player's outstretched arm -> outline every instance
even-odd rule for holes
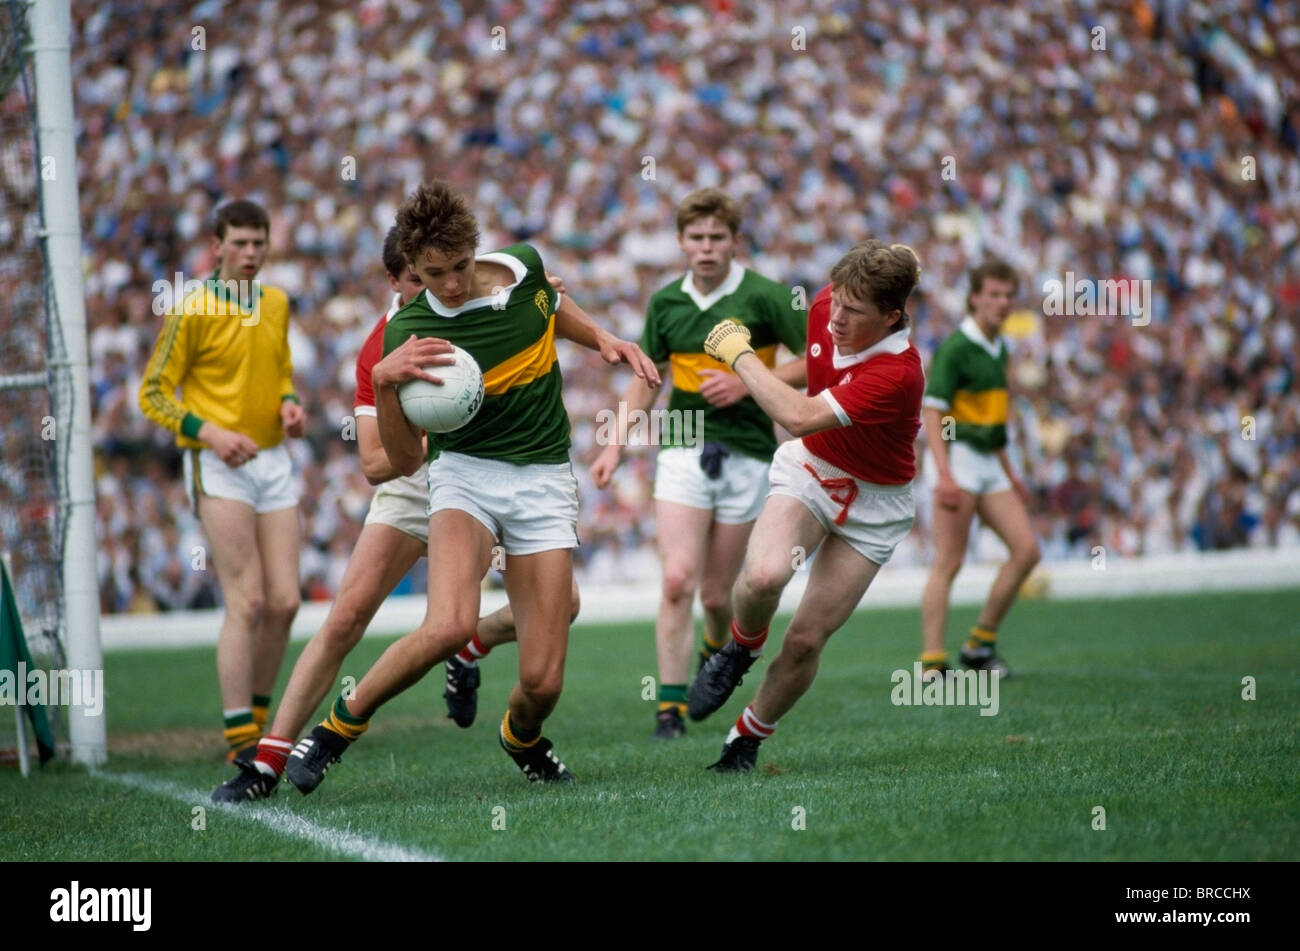
[[[400,406],[397,389],[403,383],[419,378],[441,386],[443,379],[428,372],[427,368],[454,363],[453,346],[441,338],[418,338],[413,335],[375,365],[372,374],[377,418],[382,447],[393,467],[404,476],[417,472],[424,460],[423,432],[407,419]]]
[[[609,484],[621,461],[623,447],[616,442],[604,446],[588,470],[597,489],[603,489]],[[636,411],[648,411],[654,404],[661,390],[650,386],[643,378],[632,378],[623,398],[623,405],[629,415]]]
[[[564,295],[556,312],[556,335],[585,347],[599,352],[604,360],[611,365],[626,363],[638,378],[651,387],[659,387],[662,381],[658,369],[636,343],[622,340],[597,325],[569,296]]]
[[[711,356],[729,365],[745,384],[752,397],[769,416],[796,437],[840,426],[840,422],[830,404],[824,399],[807,396],[784,382],[758,358],[750,344],[750,333],[747,327],[732,321],[724,321],[713,328],[705,342],[705,351]]]

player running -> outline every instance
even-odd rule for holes
[[[392,228],[384,241],[382,256],[393,299],[389,311],[380,317],[357,357],[354,412],[361,465],[369,483],[378,485],[336,598],[323,625],[298,658],[269,733],[260,739],[254,762],[238,761],[240,771],[211,794],[215,802],[239,802],[264,798],[275,791],[296,738],[336,680],[344,659],[360,640],[378,608],[427,549],[427,465],[411,476],[401,476],[390,462],[380,441],[371,375],[382,349],[383,336],[390,316],[424,288],[397,248],[397,228]],[[462,728],[471,725],[476,715],[479,672],[475,662],[457,664],[454,678],[450,667],[445,697],[451,718]],[[497,645],[515,640],[513,616],[508,605],[479,621],[473,642],[465,649],[480,658]],[[573,588],[573,616],[577,613],[577,584]],[[450,362],[445,356],[429,360],[434,365]]]
[[[640,346],[662,371],[670,366],[673,385],[666,428],[657,460],[654,490],[657,544],[663,569],[661,599],[655,625],[659,680],[655,738],[670,739],[684,735],[688,676],[695,635],[693,604],[698,589],[705,619],[700,664],[727,643],[732,617],[731,592],[752,529],[767,492],[767,473],[776,445],[772,421],[746,391],[738,376],[702,352],[705,335],[722,318],[739,320],[749,329],[760,360],[771,369],[780,342],[800,356],[804,347],[803,319],[794,309],[791,291],[734,261],[741,218],[733,199],[715,188],[687,194],[675,213],[678,238],[689,271],[652,296]],[[616,441],[604,448],[589,470],[598,489],[607,486],[620,462],[622,447]],[[640,379],[633,379],[623,397],[628,413],[650,410],[658,393]],[[789,383],[803,377],[802,359],[783,365],[776,374]],[[687,425],[698,417],[703,425]]]
[[[599,351],[611,363],[626,362],[656,385],[656,369],[635,344],[617,340],[594,326],[566,297],[562,307],[535,249],[523,243],[475,258],[479,228],[466,202],[445,183],[436,181],[418,188],[398,210],[399,248],[426,288],[391,318],[383,336],[385,356],[372,370],[378,426],[383,448],[396,471],[411,475],[428,459],[428,611],[421,626],[389,647],[354,689],[339,695],[326,719],[292,750],[285,776],[304,794],[313,791],[382,705],[463,647],[475,633],[482,580],[498,541],[506,552],[505,582],[517,629],[519,676],[500,727],[500,743],[530,781],[564,781],[573,779],[540,732],[561,691],[571,609],[572,549],[577,546],[577,490],[568,457],[570,438],[554,341],[557,334]],[[479,413],[461,430],[427,437],[402,415],[396,388],[410,379],[436,379],[424,369],[454,344],[468,351],[483,369],[485,397]]]
[[[970,313],[936,350],[929,373],[923,405],[924,428],[930,456],[929,479],[935,486],[934,525],[935,555],[922,597],[923,676],[930,680],[948,669],[944,638],[952,583],[963,563],[972,517],[976,513],[1006,545],[1010,554],[996,576],[977,621],[960,652],[963,667],[988,670],[1009,678],[1011,672],[996,652],[997,631],[1023,583],[1042,556],[1027,511],[1028,492],[1011,467],[1006,450],[1009,401],[1006,374],[1007,350],[1000,332],[1018,288],[1018,275],[1005,261],[989,261],[972,270],[967,305]]]
[[[705,664],[690,692],[690,716],[702,719],[722,706],[761,651],[783,590],[806,555],[816,552],[808,585],[753,702],[746,707],[727,736],[720,759],[709,768],[719,772],[752,770],[760,743],[812,684],[824,645],[852,614],[878,571],[906,535],[915,516],[911,482],[915,474],[914,443],[918,430],[924,379],[919,354],[908,338],[906,300],[919,279],[920,263],[910,248],[868,240],[856,245],[831,269],[831,284],[819,291],[808,314],[807,396],[780,381],[754,354],[747,329],[727,321],[716,326],[707,337],[705,351],[732,366],[760,406],[797,438],[780,446],[772,462],[770,493],[758,518],[733,595],[736,610],[731,642]]]
[[[238,199],[218,208],[211,247],[219,267],[202,289],[189,294],[168,316],[143,377],[137,402],[146,417],[173,432],[184,455],[184,476],[188,495],[208,539],[225,606],[217,644],[217,666],[222,700],[227,758],[250,756],[267,718],[273,689],[299,602],[299,520],[292,462],[282,440],[304,435],[305,415],[294,390],[288,333],[289,301],[283,290],[256,281],[268,253],[269,219],[261,205]]]

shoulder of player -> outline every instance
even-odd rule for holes
[[[650,299],[650,306],[681,303],[682,302],[693,303],[682,287],[686,274],[682,273],[653,293]]]
[[[543,280],[545,276],[544,266],[540,252],[533,245],[522,242],[479,255],[480,260],[486,259],[490,261],[494,255],[511,257],[525,267],[525,279],[531,275]]]
[[[739,290],[744,292],[793,297],[792,289],[766,276],[749,266],[745,266]]]
[[[288,309],[290,303],[288,295],[282,288],[272,285],[261,284],[260,289],[263,302],[263,306],[270,305],[282,307]]]

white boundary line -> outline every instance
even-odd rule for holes
[[[211,802],[207,793],[187,789],[175,784],[134,774],[91,771],[93,777],[176,800],[190,806],[201,805],[206,809],[213,809],[230,818],[262,824],[277,833],[309,842],[326,850],[346,857],[369,861],[398,862],[439,862],[447,860],[436,853],[424,852],[370,838],[353,832],[316,824],[283,808],[260,804],[221,805]]]

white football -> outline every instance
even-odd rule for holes
[[[484,396],[484,387],[481,369],[471,355],[457,346],[451,355],[456,359],[454,364],[425,367],[426,372],[443,379],[443,384],[435,384],[422,380],[413,380],[399,386],[398,393],[402,409],[407,418],[418,427],[434,433],[446,433],[459,429],[469,423],[480,409]]]

